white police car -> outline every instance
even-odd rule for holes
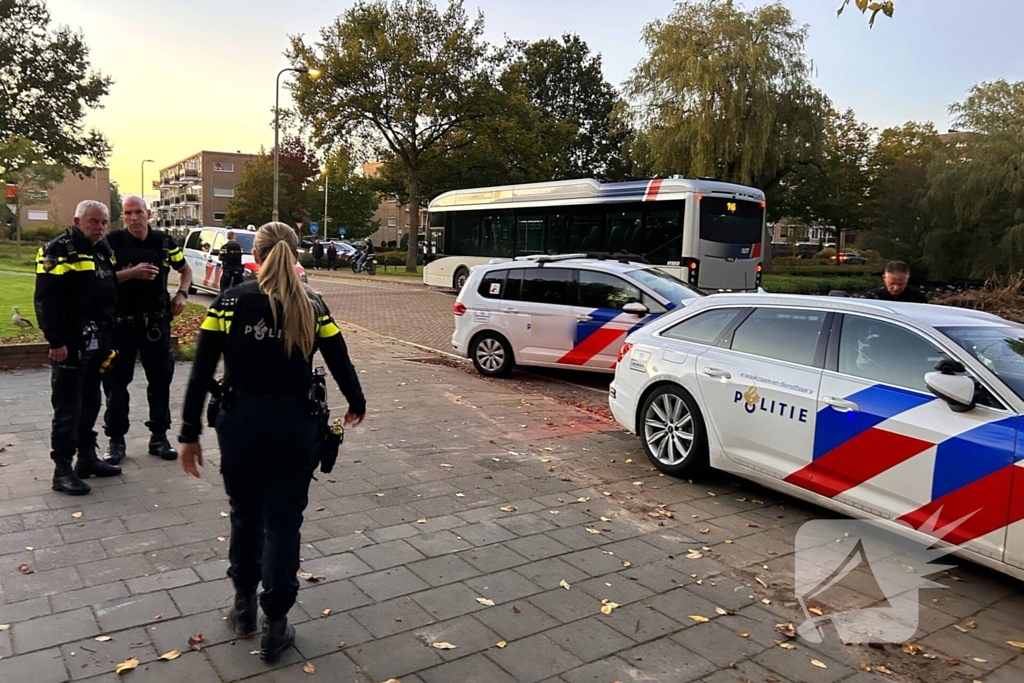
[[[1024,412],[1024,326],[981,312],[938,306],[833,298],[763,294],[708,296],[633,333],[624,344],[610,393],[610,406],[618,423],[639,436],[650,461],[664,473],[689,476],[708,464],[848,515],[884,520],[893,529],[942,537],[974,560],[1024,578],[1024,444],[1021,417]]]
[[[218,227],[199,227],[190,229],[184,243],[183,252],[193,274],[193,284],[189,293],[193,294],[198,290],[217,295],[220,291],[220,280],[223,270],[219,255],[221,248],[227,240],[227,232],[232,231],[243,252],[243,263],[245,280],[254,278],[260,269],[251,253],[256,231],[251,224],[247,230]],[[308,281],[304,268],[296,261],[296,271],[304,283]]]
[[[703,296],[701,292],[650,265],[623,260],[588,258],[580,254],[552,256],[529,256],[473,268],[454,305],[455,323],[452,346],[459,355],[470,358],[479,372],[492,377],[507,374],[516,364],[613,372],[617,352],[627,334],[672,309]]]

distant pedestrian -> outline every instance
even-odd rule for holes
[[[910,271],[908,264],[902,261],[894,260],[887,263],[883,276],[883,287],[872,290],[867,294],[869,298],[887,301],[919,303],[928,303],[927,296],[920,290],[909,285]]]
[[[321,264],[325,251],[323,245],[319,239],[316,239],[313,244],[312,253],[314,264],[314,269],[318,270],[321,269]]]
[[[338,255],[338,251],[334,243],[335,242],[330,242],[326,252],[327,256],[327,269],[330,271],[336,270],[336,264]]]

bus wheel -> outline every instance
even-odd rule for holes
[[[455,272],[453,280],[453,286],[457,292],[461,291],[465,284],[469,274],[467,269],[463,267],[459,267]]]

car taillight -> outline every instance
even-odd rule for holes
[[[619,350],[617,358],[617,362],[621,362],[625,356],[629,353],[633,346],[633,344],[629,343],[624,343]]]
[[[453,307],[454,314],[457,316],[461,316],[465,314],[467,310],[466,306],[460,302],[456,302]]]

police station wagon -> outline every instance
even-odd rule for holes
[[[513,261],[474,266],[454,305],[455,323],[452,345],[457,354],[470,358],[479,372],[492,377],[507,374],[516,364],[613,372],[618,351],[626,335],[671,310],[703,296],[701,292],[651,265],[622,260],[593,258],[573,254],[554,256],[526,256]]]
[[[710,296],[663,317],[627,337],[610,391],[610,406],[617,422],[639,436],[649,460],[662,472],[689,477],[707,464],[848,515],[878,519],[894,530],[920,536],[925,531],[957,547],[960,554],[1024,579],[1024,455],[1021,417],[1024,412],[1024,327],[987,313],[941,306],[822,297],[727,295]]]

